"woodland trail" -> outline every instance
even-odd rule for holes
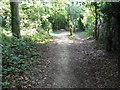
[[[103,50],[96,50],[92,42],[94,41],[92,40],[87,40],[81,35],[76,35],[77,38],[75,39],[70,39],[67,37],[68,33],[69,32],[63,32],[59,34],[53,34],[53,36],[57,36],[56,37],[53,42],[49,43],[47,48],[45,54],[44,54],[46,58],[42,60],[42,67],[39,64],[37,66],[37,70],[38,70],[36,75],[37,79],[35,86],[37,88],[113,88],[118,87],[118,68],[117,64],[118,62],[118,58],[115,54],[114,57],[112,53],[108,53]],[[42,71],[42,72],[39,73],[40,68],[42,68]],[[41,60],[38,61],[41,62]]]

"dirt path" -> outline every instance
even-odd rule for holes
[[[106,52],[102,50],[98,50],[94,48],[93,43],[92,45],[93,40],[86,40],[81,36],[83,35],[76,35],[77,39],[70,39],[67,37],[68,33],[67,32],[63,32],[59,34],[52,34],[57,37],[54,40],[54,42],[48,44],[48,48],[46,53],[45,54],[46,59],[43,59],[42,69],[42,72],[41,72],[36,75],[37,79],[35,86],[37,88],[104,88],[108,87],[110,88],[117,87],[118,85],[118,67],[117,65],[118,57],[114,55],[113,57],[112,54],[113,53],[106,53]],[[41,68],[40,64],[38,64],[37,68],[39,73],[40,68]]]

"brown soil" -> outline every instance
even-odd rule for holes
[[[69,32],[63,32],[59,34],[52,34],[56,37],[53,42],[52,42],[47,45],[49,47],[45,49],[44,57],[47,57],[43,59],[38,59],[38,61],[35,67],[36,69],[35,73],[34,74],[36,79],[35,84],[35,88],[113,88],[118,87],[118,56],[113,54],[114,53],[107,53],[106,51],[102,50],[98,50],[94,47],[93,42],[95,41],[91,40],[87,40],[81,35],[76,35],[76,39],[70,39],[67,37],[68,33]]]

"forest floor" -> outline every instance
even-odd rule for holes
[[[35,66],[34,75],[36,79],[36,80],[34,83],[34,87],[37,88],[113,88],[118,87],[118,56],[113,53],[108,53],[105,51],[96,49],[94,45],[93,44],[94,40],[88,40],[84,38],[82,34],[74,35],[77,37],[74,39],[69,39],[67,35],[68,35],[68,32],[62,32],[58,34],[53,34],[51,35],[55,36],[54,41],[48,44],[47,43],[48,48],[44,48],[43,52],[45,58],[41,59],[39,58],[37,59],[38,61],[36,65]]]

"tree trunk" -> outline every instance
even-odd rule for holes
[[[117,36],[116,34],[117,38],[116,42],[118,44],[116,46],[118,51],[120,52],[120,17],[118,15],[117,22],[117,28],[116,32]]]
[[[110,18],[109,19],[108,17],[107,22],[106,35],[106,50],[108,51],[112,51],[112,38],[111,31]]]
[[[74,23],[74,33],[76,33],[76,25]]]
[[[16,2],[12,2],[12,0],[10,0],[11,14],[12,20],[11,18],[12,28],[12,32],[13,36],[18,37],[16,38],[20,38],[20,23],[19,10],[19,6],[17,0]]]
[[[72,36],[73,35],[74,27],[73,17],[70,17],[70,23],[71,21],[69,28],[70,26],[70,35]]]
[[[97,9],[97,5],[96,1],[94,5],[95,7],[95,30],[94,35],[96,40],[98,40],[98,31],[97,31],[98,19]]]
[[[100,35],[101,23],[100,14],[98,16],[100,17],[98,19],[100,22],[97,32],[99,32],[97,34],[98,40]]]
[[[70,36],[74,35],[73,34],[72,29],[70,29]]]

